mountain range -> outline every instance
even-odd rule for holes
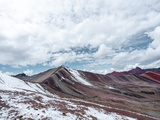
[[[134,69],[128,71],[120,72],[115,71],[111,73],[105,75],[78,70],[75,70],[65,66],[60,66],[60,67],[52,69],[30,76],[25,75],[24,73],[13,76],[8,76],[0,73],[0,95],[1,93],[0,102],[0,119],[31,119],[36,120],[40,119],[57,120],[85,119],[90,120],[94,119],[103,120],[136,120],[134,119],[143,120],[156,120],[160,119],[160,68],[148,69],[142,69],[138,67]]]

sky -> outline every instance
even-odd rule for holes
[[[147,68],[155,68],[160,67],[160,4],[159,0],[85,0],[0,0],[0,71],[7,74],[15,74],[24,72],[28,75],[32,75],[43,71],[63,65],[75,69],[88,71],[105,74],[114,71],[120,71],[132,69],[138,66],[144,69]]]

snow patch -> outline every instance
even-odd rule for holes
[[[116,89],[114,87],[105,85],[106,88],[111,89]]]
[[[81,77],[80,73],[78,71],[68,68],[66,69],[72,74],[76,81],[88,86],[93,86],[93,85]]]
[[[0,90],[7,90],[14,91],[12,90],[16,91],[14,90],[18,91],[16,90],[21,91],[25,90],[30,91],[39,92],[44,93],[45,90],[38,84],[33,84],[28,82],[24,82],[24,81],[17,78],[12,77],[7,75],[0,72]]]
[[[97,118],[99,120],[138,120],[133,118],[132,118],[120,115],[119,115],[115,113],[105,113],[105,111],[99,109],[91,108],[87,108],[89,109],[85,112],[89,115],[87,116],[92,116]],[[91,118],[90,120],[92,120]]]

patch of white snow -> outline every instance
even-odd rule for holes
[[[88,86],[93,86],[93,85],[81,77],[80,73],[78,71],[68,68],[67,67],[68,70],[73,76],[76,80],[76,81]]]
[[[119,115],[115,113],[104,113],[106,112],[102,110],[89,107],[87,111],[86,109],[86,114],[87,112],[88,116],[92,116],[97,118],[99,120],[138,120],[133,118],[132,118],[120,115]]]

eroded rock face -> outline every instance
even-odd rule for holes
[[[147,72],[139,68],[134,69],[127,72],[121,72],[120,74],[117,72],[105,75],[97,74],[89,72],[74,70],[67,67],[62,66],[57,68],[49,70],[39,74],[29,77],[27,78],[31,82],[35,82],[49,87],[51,92],[54,91],[58,91],[56,92],[61,93],[64,95],[69,95],[76,98],[94,102],[94,103],[98,103],[118,108],[134,111],[155,117],[159,114],[160,108],[160,96],[159,94],[160,84],[159,80],[160,72],[156,71],[152,72],[153,75],[148,74]],[[151,112],[152,112],[156,114],[156,116],[149,114],[147,114]]]

